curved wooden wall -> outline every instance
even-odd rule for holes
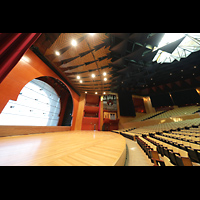
[[[36,78],[43,76],[48,76],[59,79],[62,82],[66,85],[70,92],[73,100],[73,112],[72,117],[73,115],[71,130],[74,130],[76,121],[77,112],[79,100],[79,96],[67,85],[41,60],[30,50],[28,50],[24,55],[23,57],[16,65],[3,81],[0,85],[0,114],[9,100],[14,100],[16,101],[19,94],[22,89],[27,83]]]

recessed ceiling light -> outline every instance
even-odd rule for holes
[[[193,67],[196,68],[196,66]]]
[[[93,77],[91,78],[95,78],[95,74],[90,75]]]
[[[192,74],[195,75],[195,73]]]
[[[80,76],[78,74],[77,79],[80,79]]]
[[[103,76],[106,76],[106,72],[103,72]]]
[[[98,94],[98,92],[95,92],[95,94]]]
[[[105,76],[104,81],[107,81],[107,78]]]
[[[84,92],[87,94],[87,91]]]
[[[73,46],[77,46],[77,41],[73,39],[71,42],[71,43]]]
[[[103,94],[106,94],[106,92],[103,92]]]
[[[169,74],[172,75],[172,73]]]
[[[82,83],[82,80],[80,80],[80,83]]]
[[[55,51],[55,53],[58,57],[60,54],[60,52],[59,51]]]

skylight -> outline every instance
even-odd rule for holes
[[[192,52],[195,52],[200,50],[200,33],[165,33],[158,46],[159,47],[154,47],[153,51],[155,51],[160,48],[177,40],[185,36],[185,37],[181,43],[178,46],[172,53],[170,53],[160,50],[159,49],[157,53],[155,56],[152,61],[157,61],[157,63],[170,63],[176,60],[180,61],[181,58],[185,58],[189,56]]]

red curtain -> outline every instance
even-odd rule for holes
[[[7,75],[13,68],[16,65],[23,55],[37,39],[41,34],[42,33],[0,33],[0,84]]]

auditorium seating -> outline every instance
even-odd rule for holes
[[[165,160],[164,164],[153,160],[154,165],[171,166],[175,165],[176,166],[200,166],[200,118],[193,118],[195,119],[190,119],[182,121],[167,123],[158,124],[150,126],[146,126],[137,128],[133,128],[118,130],[118,133],[128,138],[133,140],[137,139],[137,142],[139,142],[141,147],[151,159],[152,155],[152,151],[156,151],[162,158],[159,157],[160,160]]]
[[[133,122],[140,121],[142,121],[152,119],[161,119],[173,117],[179,117],[183,116],[190,115],[194,114],[200,111],[200,106],[195,105],[193,106],[180,107],[176,108],[166,111],[167,110],[163,111],[159,111],[152,113],[148,113],[144,115],[139,117],[135,117],[135,119],[131,121]]]
[[[157,119],[166,118],[179,116],[180,118],[180,116],[189,115],[193,114],[199,110],[200,108],[199,106],[187,106],[185,107],[181,107],[170,110],[166,111],[168,112],[161,113],[161,114],[154,117],[154,119]]]
[[[154,166],[165,166],[165,162],[162,160],[160,158],[157,151],[156,150],[155,146],[148,143],[148,141],[145,141],[140,135],[137,139],[137,142],[139,145],[143,150],[151,161],[152,162],[154,163]]]

